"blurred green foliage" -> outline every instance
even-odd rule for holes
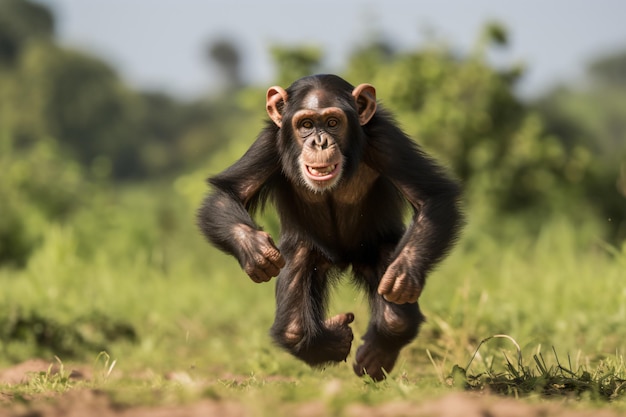
[[[171,175],[190,163],[198,163],[202,157],[227,139],[216,124],[232,122],[242,117],[239,108],[222,99],[184,103],[158,92],[140,92],[130,89],[109,65],[97,58],[59,46],[53,36],[54,23],[50,11],[41,5],[23,0],[11,0],[0,3],[0,127],[4,135],[11,138],[19,147],[28,147],[45,137],[52,137],[70,154],[86,168],[88,173],[111,178],[115,180],[140,179],[157,176]]]
[[[23,265],[32,251],[40,241],[44,231],[50,222],[67,220],[80,204],[90,187],[84,179],[84,174],[79,164],[61,154],[56,143],[49,139],[42,139],[27,149],[19,149],[11,138],[5,135],[0,137],[0,164],[2,171],[0,182],[0,200],[2,204],[0,210],[0,264]]]
[[[622,240],[626,238],[626,68],[626,51],[598,59],[589,66],[586,82],[571,86],[562,85],[557,87],[534,104],[542,116],[548,132],[559,139],[563,147],[571,154],[577,156],[572,167],[568,165],[565,175],[572,182],[578,185],[583,201],[594,209],[595,213],[612,224],[610,234],[611,239]]]
[[[14,65],[16,60],[27,43],[34,39],[47,39],[51,38],[54,32],[54,19],[51,11],[45,8],[31,2],[20,0],[3,0],[0,4],[0,65]]]
[[[270,52],[275,63],[277,63],[277,80],[280,85],[288,86],[294,81],[307,75],[318,73],[320,68],[322,57],[322,51],[318,48],[314,46],[286,47],[287,46],[274,46]]]

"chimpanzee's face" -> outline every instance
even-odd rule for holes
[[[331,188],[338,183],[342,176],[344,160],[342,149],[344,149],[348,139],[348,123],[346,114],[341,108],[332,106],[332,101],[327,98],[323,91],[313,90],[304,98],[300,109],[296,111],[291,119],[291,127],[300,149],[300,154],[298,158],[299,171],[302,179],[309,189],[315,192],[321,192]]]

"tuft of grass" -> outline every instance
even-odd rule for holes
[[[453,385],[471,391],[484,391],[506,396],[518,397],[533,394],[538,394],[544,397],[556,397],[560,396],[594,400],[614,401],[623,397],[626,392],[626,369],[623,357],[617,356],[613,359],[602,360],[593,371],[584,365],[573,367],[571,358],[568,353],[566,365],[560,360],[555,348],[552,348],[554,364],[548,365],[542,353],[538,352],[532,356],[532,366],[525,365],[521,349],[515,339],[507,335],[494,335],[481,341],[474,354],[465,368],[455,365],[447,381],[449,385]],[[516,346],[518,360],[514,362],[504,353],[504,370],[495,371],[492,362],[483,373],[473,374],[468,372],[482,345],[495,338],[506,338]]]
[[[51,364],[46,371],[38,372],[35,373],[26,385],[25,390],[32,393],[48,393],[52,392],[57,393],[63,393],[67,391],[71,388],[70,373],[65,370],[63,363],[59,357],[54,357],[58,364],[58,365]]]
[[[63,363],[60,358],[55,356],[56,364],[52,363],[46,371],[34,372],[30,373],[29,377],[27,382],[13,385],[4,383],[0,384],[4,399],[12,403],[29,404],[33,399],[40,398],[51,398],[57,395],[64,394],[73,388],[73,383],[71,379],[71,372],[66,370]]]

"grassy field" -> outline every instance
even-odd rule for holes
[[[397,401],[418,403],[469,388],[497,392],[537,403],[554,398],[576,408],[602,407],[626,412],[623,356],[626,337],[626,246],[618,248],[603,243],[593,222],[574,224],[563,219],[535,220],[536,236],[525,231],[530,228],[523,220],[508,221],[468,212],[468,226],[456,249],[431,276],[420,302],[428,320],[417,340],[404,350],[390,378],[379,384],[354,376],[349,362],[325,369],[311,369],[274,347],[267,334],[274,314],[273,284],[254,284],[239,268],[235,260],[217,252],[201,239],[194,225],[194,206],[202,193],[181,183],[156,190],[136,189],[100,194],[67,224],[47,226],[42,243],[23,269],[0,269],[1,301],[1,363],[3,368],[37,357],[54,364],[58,372],[39,372],[24,383],[0,382],[5,407],[83,389],[105,391],[114,403],[129,405],[193,403],[202,399],[233,402],[260,415],[292,414],[293,408],[313,402],[321,403],[327,412],[337,415],[353,405],[375,406]],[[334,292],[330,313],[351,311],[355,313],[353,353],[369,320],[364,297],[345,284]],[[70,378],[71,369],[84,369],[87,379]],[[481,345],[482,340],[502,333],[510,338],[493,338]]]

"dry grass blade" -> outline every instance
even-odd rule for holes
[[[608,359],[598,364],[597,368],[592,373],[583,366],[574,371],[568,355],[568,367],[562,364],[555,349],[553,348],[555,365],[548,365],[541,352],[533,355],[535,369],[524,365],[521,350],[518,343],[511,337],[506,335],[495,335],[481,341],[465,369],[456,365],[453,369],[450,379],[455,386],[461,386],[468,390],[475,391],[486,391],[509,396],[520,396],[535,393],[548,397],[561,396],[580,398],[585,396],[595,400],[612,401],[623,396],[626,392],[626,373],[622,357],[612,361]],[[513,364],[504,353],[505,362],[504,371],[496,372],[491,365],[485,372],[474,374],[468,372],[470,366],[478,354],[479,349],[487,342],[495,338],[505,338],[509,340],[515,345],[518,355],[517,365]]]

